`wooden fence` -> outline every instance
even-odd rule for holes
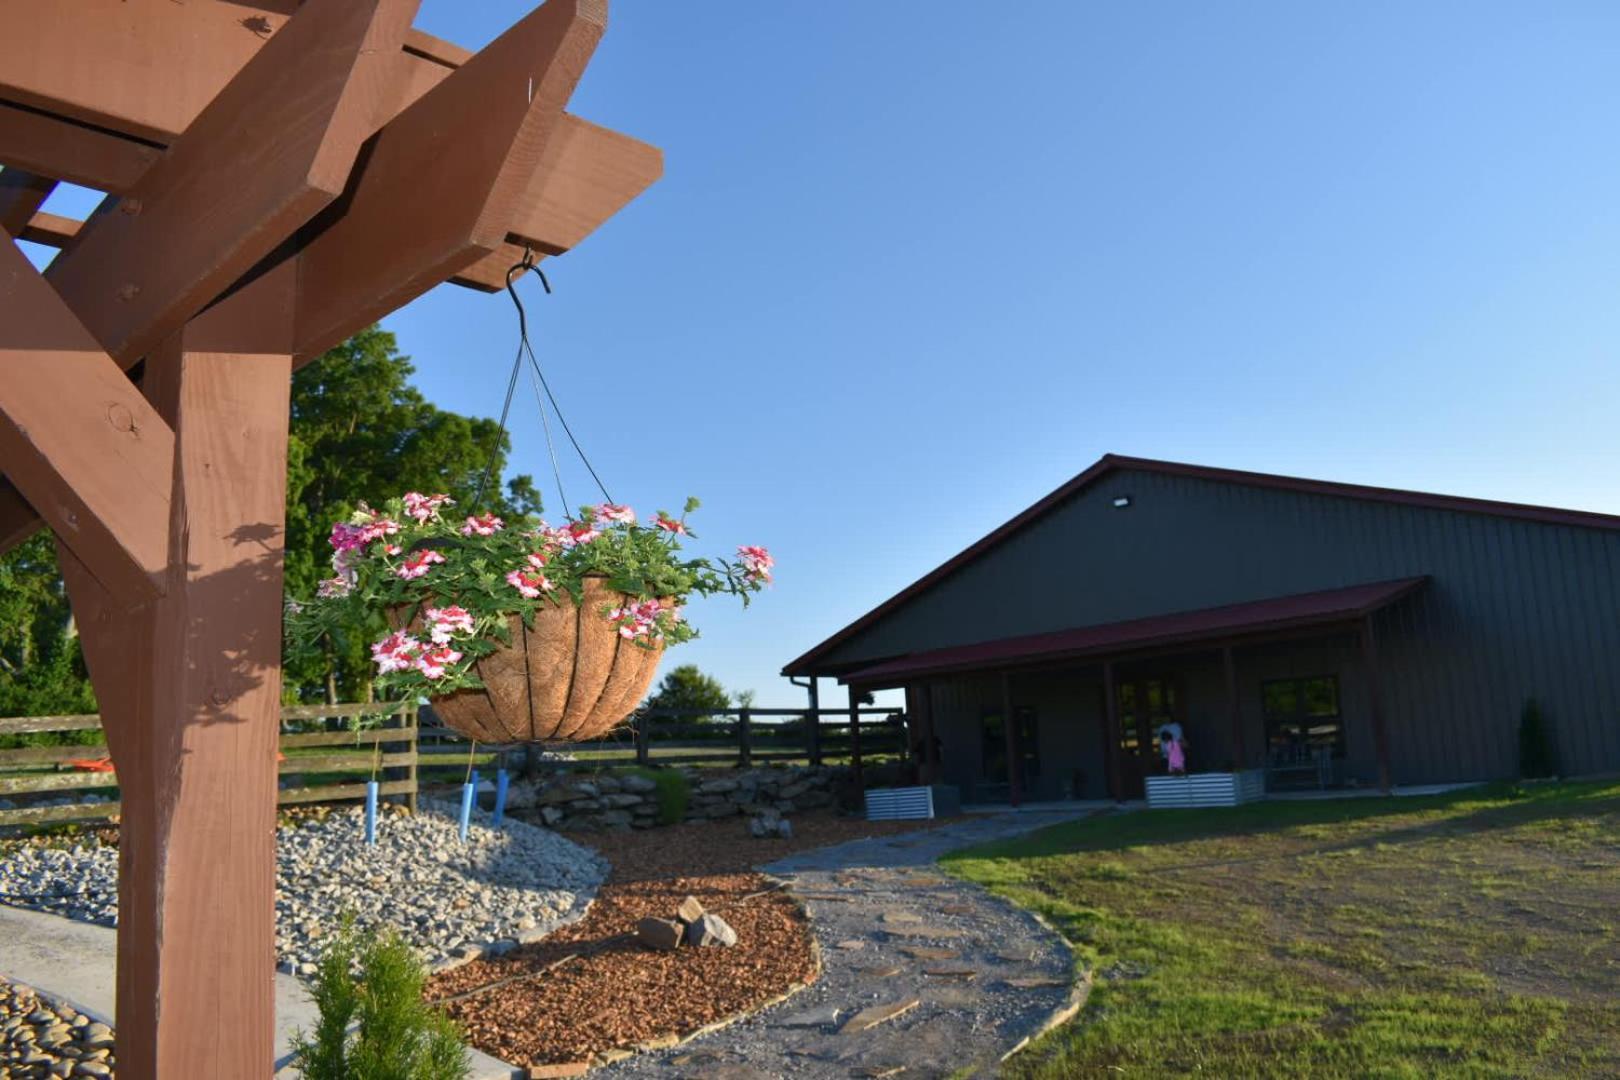
[[[859,770],[862,763],[909,757],[903,717],[898,709],[797,709],[745,708],[720,711],[656,710],[638,712],[626,726],[597,741],[536,746],[557,756],[529,752],[525,744],[470,744],[457,733],[419,719],[415,705],[283,706],[279,770],[286,784],[279,793],[280,805],[364,798],[366,780],[378,769],[381,795],[404,795],[413,810],[419,792],[460,787],[465,768],[495,766],[531,773],[562,765],[573,768],[636,765],[747,766],[770,763],[849,764]],[[118,786],[104,742],[0,749],[0,800],[62,792],[94,793]],[[115,797],[96,795],[101,801],[0,808],[0,826],[106,819],[120,812]],[[0,736],[101,730],[97,715],[0,718]],[[384,709],[395,724],[353,732],[345,725],[351,717],[375,714]],[[345,724],[339,730],[319,730],[333,721]]]
[[[413,807],[417,793],[417,726],[415,705],[393,707],[363,704],[330,706],[284,706],[278,770],[288,780],[305,780],[279,790],[279,805],[363,798],[373,769],[387,770],[378,790],[384,795],[404,795]],[[118,786],[103,742],[0,749],[0,799],[57,792],[93,792]],[[106,819],[120,812],[118,801],[108,796],[105,801],[21,806],[0,810],[0,826]],[[0,718],[0,735],[100,731],[100,718],[95,715]],[[359,731],[317,729],[323,723],[376,714],[382,709],[393,724]]]

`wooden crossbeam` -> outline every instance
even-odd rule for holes
[[[0,101],[0,167],[23,169],[105,192],[123,193],[159,158],[162,147],[133,137],[119,135],[46,113]]]
[[[405,109],[378,134],[350,191],[329,221],[317,220],[299,255],[299,295],[295,363],[312,359],[350,334],[497,251],[506,240],[513,209],[531,182],[568,101],[606,25],[604,0],[548,0]],[[444,153],[443,135],[463,128],[475,114],[479,138],[462,140],[455,154]]]
[[[57,185],[57,180],[10,167],[0,170],[0,230],[15,237],[22,231]]]
[[[243,66],[149,170],[110,208],[106,202],[79,232],[72,250],[54,261],[45,274],[108,353],[128,368],[342,192],[362,143],[394,113],[400,90],[398,57],[418,0],[308,0],[295,17]]]
[[[40,211],[33,214],[18,236],[23,240],[60,248],[65,246],[76,236],[83,225],[81,221],[47,212]]]
[[[174,140],[252,55],[275,39],[289,22],[290,3],[175,4],[170,0],[125,0],[109,7],[74,2],[41,6],[32,0],[0,0],[0,26],[28,26],[29,34],[0,35],[0,99],[29,104],[30,111],[0,102],[0,161],[118,195],[141,174],[133,161]],[[507,225],[512,240],[552,255],[567,251],[662,176],[662,154],[657,148],[566,114],[530,188],[516,204]],[[439,84],[472,55],[466,50],[412,29],[403,46],[404,107]],[[150,78],[154,56],[186,72],[185,80],[156,81]],[[133,141],[120,150],[118,135]]]
[[[168,559],[168,530],[174,450],[174,433],[11,241],[0,240],[0,461],[19,492],[112,594],[137,598],[159,596]],[[0,499],[0,540],[21,530],[4,526],[4,515],[22,512],[17,499]]]

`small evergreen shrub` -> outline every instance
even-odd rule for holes
[[[297,1032],[294,1043],[295,1065],[307,1080],[467,1080],[471,1065],[454,1022],[422,1000],[426,970],[409,946],[392,932],[358,932],[348,920],[322,957],[311,994],[320,1014],[314,1033]]]
[[[652,780],[657,787],[654,793],[658,808],[658,820],[661,825],[679,824],[684,819],[690,797],[690,785],[686,776],[677,770],[667,769],[634,768],[628,772]]]
[[[1532,698],[1526,700],[1521,716],[1519,736],[1520,776],[1526,779],[1552,777],[1557,775],[1558,769],[1549,728],[1538,702]]]

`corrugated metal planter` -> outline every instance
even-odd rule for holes
[[[900,788],[874,789],[865,792],[865,808],[867,821],[932,819],[935,815],[932,787],[926,786]]]
[[[1235,772],[1211,772],[1180,775],[1152,776],[1146,778],[1146,793],[1149,808],[1173,808],[1234,806],[1261,799],[1265,790],[1263,770],[1254,769]]]
[[[434,710],[448,726],[471,739],[493,743],[591,739],[608,732],[630,714],[649,687],[664,649],[662,643],[647,647],[622,637],[602,612],[628,599],[596,578],[585,579],[583,605],[566,597],[537,611],[531,627],[514,614],[509,623],[511,643],[478,660],[476,671],[485,688],[464,690],[431,700]],[[397,612],[390,617],[399,626]]]

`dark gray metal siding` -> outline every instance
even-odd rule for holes
[[[1050,515],[829,653],[826,664],[842,664],[1028,633],[1068,628],[1417,575],[1432,575],[1431,585],[1379,617],[1381,676],[1397,781],[1413,783],[1512,775],[1516,771],[1518,715],[1526,697],[1538,697],[1554,724],[1566,772],[1620,771],[1620,682],[1614,662],[1620,647],[1620,532],[1252,486],[1148,471],[1122,470],[1108,475]],[[1110,501],[1123,493],[1134,497],[1130,509],[1114,509]]]

